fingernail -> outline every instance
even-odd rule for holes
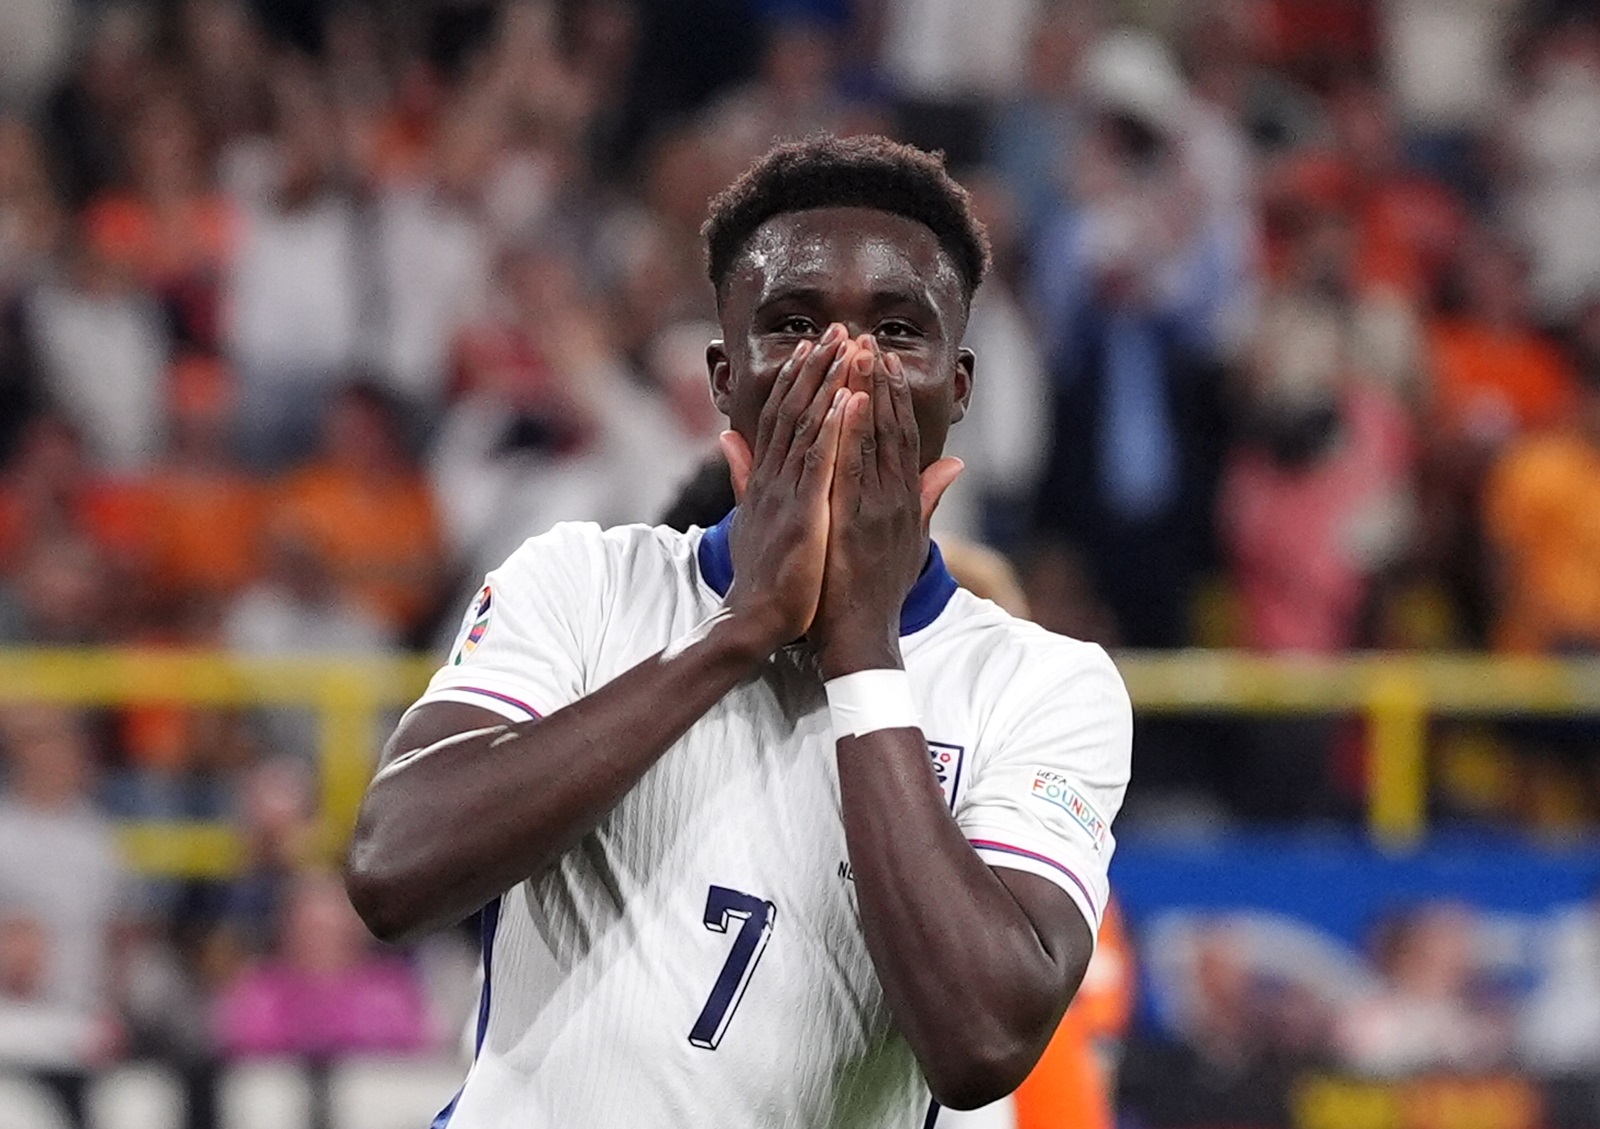
[[[876,339],[870,334],[863,334],[857,339],[856,343],[860,348],[872,350],[876,348]]]
[[[797,360],[808,356],[813,347],[811,341],[802,341],[796,348],[793,355]]]
[[[841,323],[833,323],[828,328],[821,340],[821,344],[828,345],[835,343],[844,337],[845,333],[845,329]]]
[[[857,353],[853,360],[854,369],[857,374],[864,375],[869,374],[873,367],[873,358],[870,353],[861,352],[863,353]]]
[[[848,389],[844,388],[840,388],[835,393],[830,408],[830,412],[836,413],[842,409],[844,405],[848,400],[850,394]]]

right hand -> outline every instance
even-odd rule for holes
[[[727,600],[729,609],[756,622],[773,649],[802,637],[810,627],[819,605],[827,553],[830,508],[829,499],[846,398],[845,381],[855,348],[843,326],[833,325],[815,342],[802,342],[778,373],[760,417],[753,451],[742,434],[725,430],[719,442],[729,464],[738,510],[729,542],[736,576]]]

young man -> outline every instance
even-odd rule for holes
[[[1086,966],[1107,894],[1110,831],[1129,773],[1131,714],[1122,681],[1101,649],[1049,634],[957,589],[927,533],[929,513],[961,467],[940,450],[971,395],[974,357],[959,346],[972,293],[987,264],[983,232],[937,158],[882,139],[821,139],[775,148],[715,201],[705,233],[724,337],[707,348],[713,398],[731,421],[723,440],[739,507],[712,530],[564,525],[529,541],[486,580],[451,659],[400,724],[368,793],[347,863],[351,898],[379,937],[406,938],[484,908],[485,974],[475,1062],[460,1096],[435,1124],[456,1129],[929,1126],[943,1104],[976,1107],[1015,1088],[1047,1043]]]

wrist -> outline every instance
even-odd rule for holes
[[[783,618],[774,608],[758,606],[736,606],[728,605],[719,613],[714,628],[717,638],[732,654],[753,666],[763,662],[787,642],[789,633]]]
[[[903,669],[897,626],[886,631],[874,631],[831,634],[818,647],[819,671],[824,681],[863,671],[885,669]]]
[[[836,740],[864,736],[885,729],[912,729],[920,727],[920,719],[909,677],[902,668],[880,668],[861,671],[827,680],[824,685],[829,706],[831,722]]]

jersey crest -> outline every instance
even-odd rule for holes
[[[960,784],[964,757],[964,747],[931,740],[927,742],[934,771],[942,792],[951,810],[955,810],[957,792]]]

